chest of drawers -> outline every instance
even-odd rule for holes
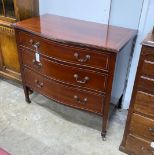
[[[145,41],[144,40],[141,53],[136,78],[133,93],[130,106],[129,111],[128,117],[124,134],[123,140],[121,145],[120,148],[122,151],[132,155],[153,155],[153,149],[150,144],[154,141],[154,45],[153,36],[149,35]]]
[[[105,137],[108,122],[110,107],[110,103],[113,96],[113,100],[116,104],[122,95],[125,83],[128,64],[131,54],[133,41],[136,36],[136,31],[128,29],[111,26],[78,20],[52,15],[45,15],[16,23],[14,26],[16,31],[16,35],[21,68],[23,85],[27,103],[30,102],[29,93],[30,90],[36,91],[59,103],[72,107],[95,113],[103,117],[102,136]],[[123,62],[120,60],[124,57],[125,61]]]

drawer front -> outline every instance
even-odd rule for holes
[[[154,48],[152,47],[147,46],[143,46],[142,53],[144,55],[144,59],[151,62],[154,62]]]
[[[97,53],[96,51],[88,50],[82,49],[84,48],[79,48],[68,46],[58,43],[50,41],[34,35],[30,35],[30,34],[24,32],[20,32],[20,42],[19,44],[23,46],[21,47],[27,47],[31,49],[35,50],[34,44],[35,45],[37,45],[36,43],[38,43],[38,50],[40,53],[49,57],[60,60],[76,64],[100,69],[106,71],[110,70],[109,69],[109,59],[110,59],[108,54]]]
[[[128,135],[126,143],[126,148],[130,155],[153,155],[154,153],[154,152],[150,145],[151,145],[151,143],[142,139],[137,138],[131,135]]]
[[[88,88],[94,90],[104,92],[106,91],[106,85],[108,76],[103,74],[96,73],[91,71],[80,69],[73,67],[72,67],[55,62],[42,57],[40,57],[40,61],[39,63],[35,61],[35,54],[30,52],[27,52],[23,50],[22,52],[22,56],[23,64],[30,67],[34,70],[35,70],[56,80],[82,87]]]
[[[154,79],[154,63],[150,61],[144,60],[144,62],[142,68],[142,74],[141,72],[142,76],[143,76],[153,79]]]
[[[24,73],[26,84],[36,91],[54,100],[69,106],[90,111],[95,113],[102,114],[102,108],[104,100],[104,97],[100,95],[78,89],[72,88],[56,82],[52,80],[48,80],[42,76],[30,70],[25,68],[24,71]]]
[[[134,110],[141,113],[145,114],[152,117],[154,116],[154,96],[143,92],[138,91],[136,95],[136,97],[134,105]]]
[[[130,133],[141,138],[151,141],[153,141],[154,137],[154,122],[153,120],[143,116],[136,114],[132,114],[130,129]]]
[[[143,76],[141,76],[139,80],[138,86],[138,90],[148,93],[154,95],[154,80],[152,79],[147,78]]]

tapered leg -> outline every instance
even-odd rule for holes
[[[29,87],[25,86],[24,87],[25,99],[25,100],[27,103],[31,103],[31,101],[29,97],[29,89],[30,91]]]
[[[108,120],[109,120],[108,114],[107,113],[105,113],[105,116],[103,116],[103,122],[102,122],[102,132],[101,132],[102,139],[103,141],[106,141],[107,127],[108,126]],[[107,112],[107,111],[106,111]]]
[[[107,128],[108,124],[108,118],[109,118],[107,113],[105,113],[104,117],[103,115],[102,129],[101,136],[102,136],[102,140],[105,141],[106,141]],[[104,111],[106,112],[108,111]]]

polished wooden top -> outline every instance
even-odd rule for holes
[[[102,24],[74,19],[54,15],[46,14],[39,17],[36,17],[19,22],[18,22],[13,26],[16,28],[28,31],[35,34],[55,41],[69,43],[67,44],[78,45],[83,46],[94,47],[98,49],[107,50],[117,52],[121,50],[126,44],[128,42],[134,37],[136,36],[137,31],[135,30],[124,28]]]

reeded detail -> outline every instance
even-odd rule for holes
[[[10,36],[14,36],[15,34],[15,33],[14,29],[8,27],[2,26],[0,26],[0,33],[2,33],[6,34]]]

